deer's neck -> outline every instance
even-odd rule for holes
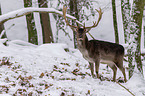
[[[94,63],[93,58],[90,57],[91,52],[90,54],[89,50],[90,52],[90,48],[89,44],[90,46],[88,39],[86,35],[85,35],[83,39],[84,40],[78,40],[78,48],[80,52],[81,52],[84,58],[88,61],[92,63]]]

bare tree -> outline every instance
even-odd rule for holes
[[[136,68],[140,71],[139,72],[143,74],[143,70],[142,66],[141,55],[140,46],[141,42],[141,38],[142,22],[143,15],[144,3],[145,1],[143,0],[134,0],[133,3],[132,7],[132,11],[129,27],[130,31],[127,43],[129,44],[129,46],[128,51],[127,49],[129,56],[128,54],[129,68],[130,68],[129,71],[129,78],[131,78],[133,74],[134,70],[134,67],[138,67]]]
[[[26,15],[27,26],[28,30],[28,41],[31,43],[38,45],[38,41],[37,32],[35,24],[35,22],[34,18],[33,13],[29,13],[31,14]],[[24,0],[24,7],[32,7],[32,0]]]
[[[144,13],[143,17],[144,21],[144,49],[145,47],[145,3],[144,6]]]
[[[114,30],[115,34],[115,43],[118,43],[119,45],[119,40],[118,31],[117,20],[116,11],[116,7],[115,0],[112,0],[112,5],[113,17]]]
[[[78,12],[79,12],[77,4],[78,4],[78,0],[70,0],[69,4],[70,8],[70,14],[75,17],[78,19],[76,20],[79,20],[79,16]],[[73,36],[74,44],[74,48],[77,48],[77,42],[76,33],[77,32],[73,31]],[[75,24],[73,23],[72,23],[73,25]],[[73,21],[72,20],[72,22],[73,22]]]
[[[43,43],[48,43],[55,42],[53,40],[53,36],[51,26],[49,13],[40,13],[40,17],[42,30],[43,38]],[[47,2],[48,4],[47,0],[38,0],[39,6],[41,8],[48,8]]]
[[[128,40],[129,39],[127,39],[129,35],[128,28],[128,27],[130,20],[130,10],[131,12],[130,0],[121,0],[121,4],[122,18],[123,22],[124,36],[124,40],[126,44]]]

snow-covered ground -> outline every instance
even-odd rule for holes
[[[76,49],[70,48],[65,44],[45,44],[38,46],[22,41],[18,40],[9,41],[7,42],[8,46],[4,46],[2,42],[6,41],[4,40],[0,40],[0,76],[0,96],[19,96],[23,94],[23,96],[61,96],[59,95],[66,96],[121,96],[132,96],[129,92],[122,87],[116,83],[108,80],[100,81],[99,79],[95,79],[90,76],[89,63],[85,60],[84,60],[80,52]],[[136,74],[126,83],[120,83],[123,85],[131,91],[136,96],[144,96],[145,94],[145,83],[144,79],[140,76]],[[112,79],[112,70],[109,68],[107,71],[106,66],[107,65],[101,64],[100,69],[100,74],[102,74],[104,78],[105,77]],[[123,77],[121,72],[119,69],[117,72],[117,78],[122,77]],[[128,67],[127,66],[127,65],[124,61],[124,66]],[[126,69],[126,74],[128,73]]]

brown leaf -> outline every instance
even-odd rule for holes
[[[32,78],[32,76],[27,77],[30,81]]]
[[[41,76],[40,74],[39,78],[43,78],[44,74],[45,73],[41,73]]]

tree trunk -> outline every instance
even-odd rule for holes
[[[130,21],[129,18],[130,20],[130,12],[131,10],[130,5],[130,1],[128,0],[121,0],[121,7],[122,17],[123,23],[124,35],[124,39],[125,43],[127,43],[129,34],[128,30],[128,26]]]
[[[29,13],[31,14],[26,15],[27,26],[28,30],[28,42],[38,45],[38,41],[37,32],[34,19],[33,13]],[[24,0],[24,7],[32,7],[32,0]]]
[[[40,17],[42,30],[43,38],[43,43],[48,43],[55,42],[53,40],[53,36],[51,26],[49,13],[40,13]],[[48,8],[47,1],[48,0],[38,0],[39,6],[41,8]]]
[[[70,5],[70,15],[71,15],[77,18],[78,21],[79,19],[79,14],[78,16],[79,12],[78,14],[78,8],[77,7],[78,1],[76,0],[70,0],[69,7]],[[74,48],[77,48],[77,43],[76,32],[73,31],[73,35],[74,43]],[[72,20],[72,25],[74,25],[74,22]]]
[[[0,24],[0,35],[1,33],[4,29],[4,25],[2,24]],[[3,38],[7,38],[6,33],[4,33],[4,34],[0,39]],[[2,15],[1,6],[0,4],[0,15]]]
[[[145,47],[145,24],[144,26],[144,49]],[[145,23],[145,20],[144,21]]]
[[[143,14],[144,2],[143,4],[144,0],[134,0],[132,7],[132,13],[130,25],[130,30],[129,39],[130,37],[128,44],[129,42],[129,47],[128,51],[129,57],[128,56],[130,70],[129,71],[129,78],[131,78],[133,74],[134,68],[136,66],[140,73],[143,74],[142,64],[141,59],[141,53],[140,48],[141,40],[141,36],[142,22]]]
[[[145,47],[145,15],[143,15],[144,23],[144,49]],[[144,4],[144,13],[145,11],[145,2]]]
[[[134,5],[136,5],[135,10],[134,8],[134,13],[137,13],[133,15],[134,20],[136,21],[133,21],[137,24],[136,28],[138,29],[138,35],[137,33],[138,37],[137,39],[136,37],[137,43],[137,47],[135,53],[135,58],[137,65],[138,70],[143,74],[143,71],[141,59],[141,52],[140,48],[141,44],[141,38],[142,26],[142,22],[143,18],[142,20],[143,16],[144,5],[145,1],[143,0],[134,0]]]
[[[119,38],[118,33],[117,20],[116,11],[116,7],[115,0],[112,0],[112,5],[113,17],[113,21],[115,34],[115,43],[118,43],[119,45]]]

